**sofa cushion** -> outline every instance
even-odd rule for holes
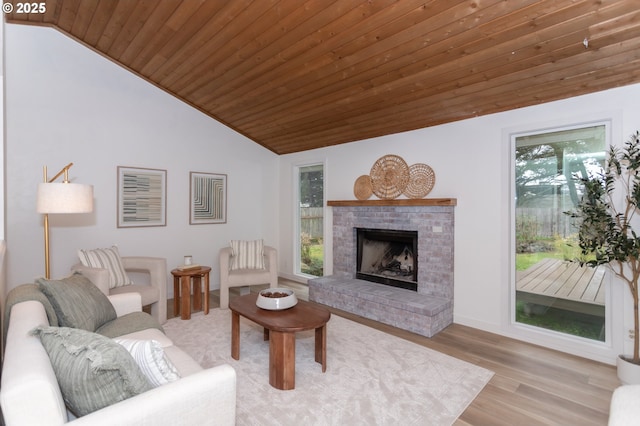
[[[101,326],[117,317],[115,309],[109,300],[90,280],[77,272],[69,277],[59,280],[38,279],[37,283],[40,289],[47,297],[54,309],[60,326],[78,328],[93,332]]]
[[[109,273],[109,288],[114,288],[133,284],[125,270],[117,247],[113,246],[110,248],[101,248],[89,250],[82,249],[78,250],[78,256],[81,263],[86,267],[106,269]]]
[[[150,329],[157,329],[164,333],[164,331],[162,327],[154,317],[145,312],[137,311],[126,314],[104,324],[96,329],[95,332],[104,336],[111,338],[121,337],[121,336],[139,331]]]
[[[264,254],[264,247],[263,240],[246,241],[238,240],[232,240],[230,243],[232,250],[232,258],[230,266],[230,270],[247,269],[265,269]]]
[[[82,416],[105,407],[152,389],[151,385],[127,350],[113,340],[100,335],[83,330],[65,327],[38,326],[31,333],[38,336],[48,354],[65,402],[69,410],[76,416]]]
[[[177,346],[173,345],[164,347],[165,354],[171,361],[177,369],[181,377],[186,377],[190,375],[195,374],[203,370],[202,366],[196,362],[193,358]]]
[[[114,341],[123,346],[132,356],[140,369],[152,385],[159,386],[176,380],[180,378],[177,368],[173,364],[166,355],[160,343],[154,340],[142,340],[122,338],[115,338]]]

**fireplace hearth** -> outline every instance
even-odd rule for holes
[[[357,261],[356,278],[396,287],[417,291],[418,261],[418,233],[414,231],[356,228],[357,242]]]
[[[429,337],[433,336],[453,322],[454,218],[455,199],[396,199],[392,200],[357,200],[329,201],[328,205],[332,207],[333,229],[333,275],[309,280],[309,300]],[[357,232],[359,228],[371,231],[407,231],[416,233],[417,246],[405,239],[391,244],[392,260],[384,267],[368,274],[382,276],[386,279],[391,275],[400,275],[400,282],[404,281],[417,286],[415,291],[365,280],[356,274],[368,264],[381,264],[388,261],[371,261],[368,254],[358,261],[358,243]],[[378,247],[374,251],[385,253],[388,249]],[[415,277],[410,277],[408,271],[415,273]],[[373,235],[373,240],[377,240],[380,235]],[[386,242],[375,241],[375,246]]]

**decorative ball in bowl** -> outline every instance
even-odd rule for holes
[[[260,308],[268,310],[282,310],[290,308],[296,305],[298,301],[296,296],[293,290],[285,288],[271,288],[260,291],[255,304]]]

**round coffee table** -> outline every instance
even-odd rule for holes
[[[326,325],[330,318],[331,314],[327,309],[315,303],[301,300],[293,307],[285,310],[266,310],[256,306],[257,293],[256,293],[232,298],[228,304],[232,312],[231,337],[231,355],[234,359],[239,360],[240,354],[240,329],[239,320],[242,316],[264,327],[264,340],[269,340],[269,384],[275,388],[283,390],[295,389],[295,332],[315,329],[315,361],[322,365],[322,372],[326,372]]]

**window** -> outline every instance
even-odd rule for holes
[[[577,231],[570,217],[563,213],[573,209],[581,198],[582,189],[578,178],[603,171],[609,123],[596,123],[578,127],[552,130],[540,133],[512,135],[515,148],[514,163],[515,265],[515,290],[514,319],[518,323],[597,341],[605,341],[605,267],[591,268],[566,261],[578,257]]]
[[[296,273],[304,275],[319,277],[323,275],[324,263],[323,227],[324,217],[324,164],[314,164],[297,167],[297,230],[296,235],[297,245]]]

